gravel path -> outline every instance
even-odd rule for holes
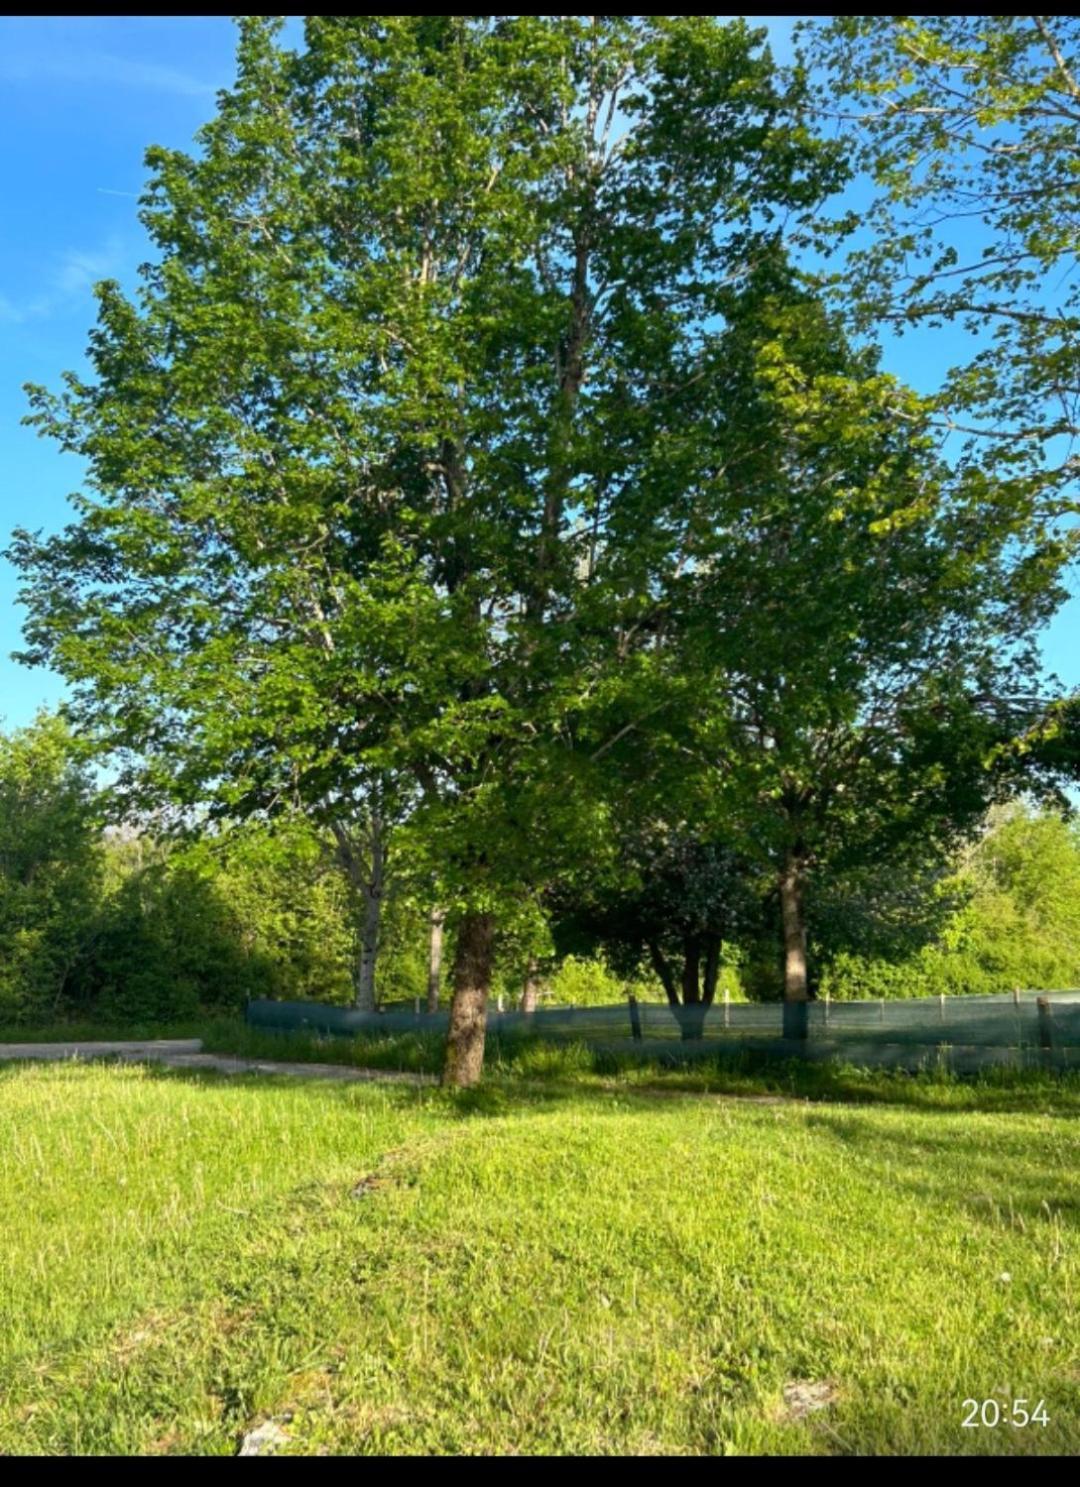
[[[214,1070],[228,1074],[251,1073],[275,1074],[353,1082],[397,1083],[417,1086],[437,1083],[434,1075],[367,1069],[331,1064],[255,1059],[202,1052],[201,1040],[194,1039],[135,1042],[93,1042],[0,1044],[0,1060],[120,1059],[131,1062],[158,1062],[177,1068]]]

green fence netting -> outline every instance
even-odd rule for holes
[[[499,1039],[532,1038],[555,1042],[580,1042],[621,1053],[687,1058],[746,1049],[810,1058],[838,1058],[856,1064],[913,1067],[941,1064],[960,1070],[1002,1064],[1080,1067],[1080,990],[1027,991],[1002,995],[874,1001],[812,1002],[799,1009],[777,1003],[718,1003],[706,1009],[631,1002],[621,1005],[543,1008],[533,1013],[490,1011],[489,1034]],[[258,1000],[248,1003],[247,1021],[257,1028],[353,1036],[392,1036],[407,1033],[445,1034],[449,1013],[391,1009],[370,1013],[318,1003]]]

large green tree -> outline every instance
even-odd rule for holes
[[[120,762],[119,790],[129,802],[230,816],[298,805],[363,850],[363,824],[415,807],[439,851],[444,900],[458,918],[447,1079],[463,1085],[479,1077],[499,894],[543,885],[572,834],[570,720],[619,650],[595,596],[635,571],[619,560],[683,493],[686,458],[673,467],[663,449],[690,414],[727,288],[770,242],[811,231],[818,203],[844,174],[840,150],[814,141],[798,118],[801,83],[779,78],[758,31],[712,17],[307,17],[302,51],[281,50],[272,18],[241,22],[238,75],[192,155],[154,148],[142,219],[158,252],[134,298],[105,283],[86,377],[70,375],[62,397],[33,390],[37,425],[89,464],[75,522],[62,536],[14,540],[29,613],[27,659],[51,663],[73,686],[73,718]]]
[[[670,442],[669,459],[683,476],[684,504],[655,524],[637,646],[600,713],[607,729],[626,716],[622,755],[630,780],[650,770],[674,828],[718,834],[773,881],[782,929],[785,997],[795,1002],[809,997],[807,905],[812,882],[905,863],[920,875],[980,824],[989,802],[1014,785],[1005,744],[1040,714],[1037,630],[1061,600],[1061,553],[1026,500],[1026,483],[991,478],[973,462],[946,463],[937,451],[930,406],[880,370],[874,352],[853,349],[835,318],[779,254],[764,256],[731,296],[707,374],[697,383],[698,418]]]
[[[715,431],[718,473],[696,570],[680,580],[685,628],[704,664],[701,691],[715,703],[702,717],[694,746],[715,770],[718,800],[727,797],[748,841],[776,870],[785,958],[785,995],[796,1000],[808,994],[805,900],[808,874],[898,863],[913,853],[913,872],[924,866],[927,851],[947,854],[1011,782],[992,765],[993,750],[1040,706],[1036,632],[1064,596],[1059,579],[1063,553],[1030,510],[1024,483],[991,479],[974,463],[944,464],[935,448],[931,408],[878,369],[873,354],[852,351],[832,316],[780,271],[775,279],[767,272],[745,293],[725,339],[726,375],[719,387]]]

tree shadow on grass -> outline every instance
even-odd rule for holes
[[[969,1076],[936,1069],[915,1072],[893,1069],[866,1069],[835,1061],[806,1061],[751,1051],[713,1055],[682,1063],[676,1056],[654,1061],[631,1060],[583,1046],[536,1045],[515,1049],[509,1058],[491,1064],[486,1082],[462,1104],[481,1113],[512,1098],[525,1102],[566,1097],[628,1100],[653,1103],[706,1098],[891,1107],[941,1114],[966,1112],[1080,1117],[1080,1072],[998,1067]],[[484,1092],[493,1086],[502,1092],[499,1101]]]
[[[805,1125],[824,1146],[840,1145],[869,1172],[880,1173],[892,1193],[903,1192],[933,1206],[958,1212],[997,1231],[1029,1232],[1064,1227],[1071,1231],[1080,1229],[1080,1198],[1071,1167],[1059,1146],[1045,1149],[1030,1131],[1012,1128],[1004,1132],[970,1131],[954,1120],[945,1125],[922,1121],[915,1127],[863,1123],[836,1110],[808,1113]]]
[[[691,1070],[640,1074],[629,1081],[630,1087],[687,1093],[776,1098],[816,1103],[887,1106],[928,1112],[1025,1113],[1080,1117],[1080,1073],[1000,1068],[973,1075],[959,1075],[937,1070],[916,1072],[860,1068],[837,1061],[808,1062],[749,1054],[729,1059],[721,1058]]]
[[[966,1077],[937,1071],[910,1073],[894,1070],[868,1070],[832,1062],[813,1063],[749,1053],[702,1058],[689,1064],[630,1061],[584,1046],[535,1043],[494,1046],[484,1081],[472,1090],[455,1091],[378,1081],[339,1081],[320,1075],[306,1079],[302,1073],[230,1072],[163,1065],[149,1060],[137,1065],[155,1078],[185,1079],[202,1086],[230,1083],[240,1089],[262,1089],[268,1082],[287,1081],[325,1099],[327,1090],[346,1092],[376,1088],[404,1106],[438,1104],[451,1118],[502,1117],[525,1111],[555,1111],[569,1102],[591,1104],[599,1111],[652,1108],[670,1110],[674,1102],[735,1101],[883,1107],[937,1114],[1025,1114],[1067,1119],[1080,1117],[1080,1073],[1001,1068]],[[295,1063],[341,1063],[344,1068],[363,1068],[357,1057],[335,1059],[334,1049],[323,1040],[306,1045],[294,1038],[277,1050],[261,1041],[258,1048],[217,1046],[223,1056],[272,1058],[274,1053]],[[373,1073],[419,1073],[415,1068],[395,1068],[388,1050],[385,1062],[372,1068]],[[0,1080],[32,1061],[0,1062]],[[112,1059],[113,1064],[130,1065],[132,1060]]]

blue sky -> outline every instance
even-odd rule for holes
[[[66,521],[66,495],[80,484],[80,464],[19,424],[27,408],[22,383],[29,381],[56,387],[63,369],[79,369],[94,316],[93,282],[110,276],[130,285],[148,247],[135,213],[144,175],[141,157],[150,143],[184,148],[214,109],[214,91],[232,81],[233,27],[226,17],[0,17],[0,412],[0,548],[15,525],[51,529]],[[14,602],[15,574],[0,558],[0,724],[17,727],[63,694],[58,678],[13,663],[9,653],[20,644],[20,613]],[[885,344],[885,365],[918,387],[930,387],[946,362],[971,353],[968,346],[953,357],[941,337],[933,343],[913,338]],[[1062,611],[1045,637],[1046,664],[1070,687],[1080,687],[1080,604],[1077,598]],[[759,17],[769,26],[779,58],[789,54],[790,18]],[[286,35],[299,36],[298,23],[291,22]]]

